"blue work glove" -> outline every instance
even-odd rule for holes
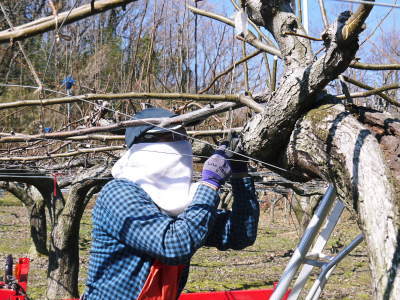
[[[230,162],[232,171],[232,175],[237,174],[248,174],[248,158],[245,157],[235,153],[230,159]]]
[[[217,151],[210,157],[205,161],[202,172],[202,181],[208,183],[216,188],[220,188],[220,186],[224,183],[231,173],[231,168],[230,163],[227,159],[225,151],[226,149],[226,144],[218,147]]]
[[[232,171],[232,175],[248,175],[248,158],[241,155],[243,153],[241,149],[240,150],[239,141],[240,141],[239,136],[235,133],[231,133],[229,139],[229,147],[227,151],[226,152],[226,157],[229,159]]]

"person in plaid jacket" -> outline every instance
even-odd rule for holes
[[[201,246],[210,246],[222,250],[232,249],[239,250],[252,245],[256,238],[259,215],[259,206],[252,178],[247,174],[247,162],[227,160],[224,147],[220,147],[204,164],[201,182],[192,185],[192,155],[190,143],[186,140],[184,129],[179,126],[172,128],[173,132],[150,125],[127,128],[125,134],[128,150],[115,165],[112,171],[114,179],[104,186],[97,200],[92,214],[93,222],[92,242],[87,283],[83,299],[134,299],[173,300],[178,298],[186,283],[189,271],[190,259]],[[217,209],[219,202],[218,189],[229,176],[234,199],[231,211]],[[142,119],[176,116],[169,111],[158,108],[150,108],[137,113],[133,119]]]

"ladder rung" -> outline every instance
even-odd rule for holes
[[[317,260],[309,259],[305,259],[304,261],[304,265],[305,264],[311,265],[315,267],[319,267],[321,268],[329,263],[325,262],[324,262]]]
[[[333,259],[336,256],[330,256],[323,253],[310,253],[304,257],[306,258],[304,259],[309,259],[316,260],[325,261],[327,262]]]

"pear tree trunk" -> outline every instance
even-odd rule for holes
[[[281,175],[305,181],[310,179],[321,178],[335,185],[338,195],[358,217],[358,222],[365,236],[368,248],[373,280],[373,293],[375,299],[396,299],[400,293],[400,276],[397,271],[400,259],[399,216],[399,177],[393,165],[398,162],[399,156],[385,154],[385,149],[399,150],[399,135],[395,133],[400,121],[393,118],[363,114],[357,114],[360,109],[356,107],[350,108],[343,105],[324,90],[328,83],[334,80],[347,69],[358,51],[358,37],[364,28],[363,24],[373,7],[361,4],[355,13],[344,12],[339,15],[337,20],[326,29],[322,36],[324,41],[325,52],[318,57],[314,57],[308,40],[300,36],[306,34],[290,7],[290,1],[282,0],[273,1],[249,0],[247,4],[249,17],[257,24],[266,28],[274,37],[282,54],[285,69],[276,91],[264,93],[255,97],[257,101],[265,103],[263,111],[247,122],[241,136],[241,147],[247,154],[257,158],[289,169],[290,173],[283,171]],[[371,127],[376,127],[374,122],[381,126],[377,134]]]

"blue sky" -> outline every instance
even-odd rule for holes
[[[376,63],[389,63],[386,61],[376,61],[384,57],[377,57],[373,50],[378,47],[385,49],[381,42],[380,37],[387,36],[394,31],[399,37],[400,30],[396,28],[400,21],[400,8],[391,8],[379,6],[375,6],[372,11],[366,22],[367,26],[366,30],[360,36],[360,41],[364,41],[373,31],[375,31],[371,38],[362,46],[356,56],[361,58],[361,62]],[[318,0],[309,0],[309,35],[319,38],[323,30],[323,24],[319,6]],[[355,11],[360,4],[356,4],[340,1],[328,0],[324,0],[325,5],[327,12],[329,23],[333,23],[340,13],[347,10]],[[231,17],[234,12],[233,7],[230,0],[205,0],[199,3],[200,7],[206,4],[213,4],[216,13]],[[372,84],[381,80],[381,72],[367,71],[366,75],[362,75],[364,81]],[[376,0],[376,2],[394,4],[400,4],[400,0]],[[322,47],[321,42],[311,42],[315,51]],[[385,15],[390,11],[389,15],[384,19]],[[272,61],[272,55],[268,58]],[[347,72],[354,72],[354,70],[350,70]]]
[[[322,20],[319,7],[317,0],[309,0],[309,26],[311,35],[319,36],[323,29]],[[355,11],[358,5],[356,4],[340,1],[328,0],[324,1],[328,16],[329,22],[332,23],[339,14],[341,12],[347,10]],[[375,6],[367,20],[367,29],[362,35],[366,36],[375,28],[390,9],[387,7]],[[374,34],[377,35],[388,30],[392,30],[393,28],[397,28],[400,16],[400,8],[394,8],[390,14],[382,24],[380,29]],[[230,0],[204,0],[204,2],[211,3],[221,12],[230,17],[233,13],[233,9]],[[396,4],[395,0],[390,1],[388,0],[378,0],[375,2]],[[201,5],[202,1],[198,3]]]

